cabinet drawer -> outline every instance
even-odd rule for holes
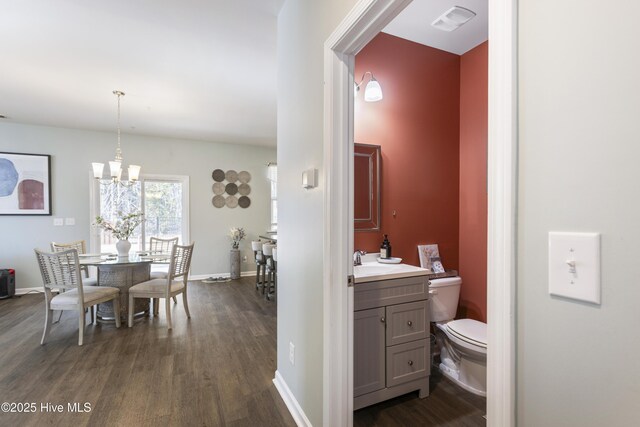
[[[428,301],[427,300],[391,306],[386,307],[387,328],[386,331],[386,344],[389,346],[427,338],[429,333],[427,328],[428,310]]]
[[[428,281],[427,276],[417,276],[413,277],[361,283],[354,286],[354,310],[360,310],[415,301],[428,299]]]
[[[427,339],[387,347],[387,370],[386,387],[392,387],[410,381],[428,376],[430,372],[429,355],[429,343]]]

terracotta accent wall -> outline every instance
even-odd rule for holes
[[[364,86],[355,101],[355,142],[380,145],[382,157],[381,214],[381,232],[355,232],[355,248],[378,253],[383,234],[388,234],[393,250],[392,256],[402,257],[407,264],[419,265],[417,250],[419,244],[438,243],[444,267],[458,269],[459,243],[459,170],[460,56],[456,55],[381,33],[375,38],[355,57],[355,77],[358,82],[365,71],[372,71],[382,87],[384,100],[374,103],[363,102]]]
[[[487,286],[487,175],[488,99],[488,43],[486,42],[461,56],[460,69],[460,157],[459,272],[463,280],[458,311],[458,317],[475,319],[486,322]]]

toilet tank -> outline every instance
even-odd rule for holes
[[[461,286],[462,281],[460,277],[450,277],[448,278],[436,279],[430,280],[429,285],[430,311],[430,322],[437,322],[448,321],[454,319],[456,314]]]

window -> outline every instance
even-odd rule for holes
[[[273,163],[268,163],[268,178],[270,182],[270,192],[271,196],[270,205],[270,222],[272,232],[277,230],[278,215],[277,204],[277,164]]]
[[[181,243],[189,243],[188,220],[188,177],[176,176],[143,176],[135,185],[128,187],[109,185],[101,185],[96,181],[92,186],[92,223],[99,214],[109,221],[115,221],[118,211],[128,213],[134,211],[142,211],[145,215],[145,224],[137,228],[129,240],[133,250],[146,250],[150,237],[170,238],[178,236]],[[116,252],[115,245],[118,241],[109,233],[103,232],[97,226],[91,236],[91,252]],[[102,180],[106,184],[110,180]]]

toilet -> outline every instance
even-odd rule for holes
[[[436,344],[440,351],[441,362],[438,368],[445,376],[464,389],[477,395],[486,396],[486,374],[487,328],[485,323],[470,319],[460,319],[454,320],[457,309],[462,280],[459,276],[439,279],[434,279],[429,282],[430,306],[430,320],[436,325]]]

